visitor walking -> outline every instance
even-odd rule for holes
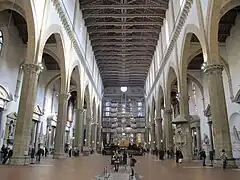
[[[213,166],[214,154],[214,150],[211,150],[209,153],[209,158],[211,165],[210,163],[211,168]]]
[[[117,152],[116,152],[113,159],[114,159],[114,171],[117,172],[118,172],[119,168],[120,160],[120,158]]]
[[[222,149],[222,151],[220,155],[220,157],[222,160],[222,164],[223,170],[225,170],[227,165],[227,155],[224,149]]]
[[[134,168],[137,161],[134,157],[133,154],[130,158],[130,162],[131,172],[130,177],[132,177],[132,180],[135,175],[135,173]]]
[[[123,167],[124,165],[126,170],[127,164],[127,155],[126,151],[124,151],[123,156]]]
[[[176,152],[176,163],[182,163],[183,155],[180,149],[177,149]]]
[[[206,160],[206,153],[204,149],[203,148],[200,154],[202,160],[203,166],[206,166],[206,162],[205,164]]]

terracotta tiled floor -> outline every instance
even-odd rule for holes
[[[108,156],[93,155],[88,157],[68,158],[60,160],[46,160],[39,165],[35,165],[31,167],[27,166],[0,166],[0,179],[5,180],[95,180],[95,176],[103,172],[104,167],[109,164],[110,157]],[[180,166],[176,166],[174,162],[169,160],[161,161],[157,161],[154,157],[148,156],[150,157],[136,157],[138,162],[136,166],[136,170],[142,177],[143,175],[143,180],[157,180],[161,179],[170,180],[174,179],[179,180],[225,180],[229,179],[234,180],[239,180],[240,175],[240,171],[236,170],[227,170],[224,172],[218,168],[211,169],[207,168],[201,168],[197,163],[189,164],[183,164]]]

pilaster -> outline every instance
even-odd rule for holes
[[[97,133],[98,131],[97,138],[97,150],[101,150],[102,142],[102,127],[103,126],[99,125],[98,125],[97,129],[98,127]]]
[[[170,149],[174,148],[173,147],[173,140],[172,125],[172,110],[170,109],[164,109],[164,134],[165,148]]]
[[[200,127],[198,126],[197,125],[196,130],[197,144],[197,149],[199,150],[201,147],[201,136]]]
[[[156,123],[156,142],[157,140],[156,145],[158,149],[162,148],[163,143],[162,145],[163,138],[162,129],[162,119],[163,118],[159,117],[155,119]]]
[[[58,114],[57,119],[57,123],[55,139],[54,148],[54,154],[53,158],[59,159],[60,158],[64,156],[64,141],[65,129],[67,117],[67,107],[69,95],[67,94],[60,94],[59,97]]]
[[[28,154],[28,150],[30,141],[32,120],[34,108],[35,99],[37,90],[37,86],[38,78],[42,68],[38,65],[34,64],[23,64],[22,68],[24,72],[20,99],[19,106],[18,115],[16,123],[14,142],[13,152],[13,156],[10,163],[13,164],[17,164],[21,165],[27,163],[26,161]]]
[[[91,136],[93,136],[92,140],[95,142],[92,142],[92,147],[95,153],[96,151],[97,147],[96,149],[97,141],[97,131],[98,125],[97,127],[98,123],[96,122],[95,121],[92,125],[93,129],[93,133],[95,133]]]
[[[94,118],[91,117],[86,117],[86,147],[89,149],[91,146],[91,128],[92,124],[90,123],[92,123],[92,119]]]
[[[83,139],[83,114],[85,110],[82,108],[78,109],[76,109],[76,116],[75,131],[75,142],[74,146],[80,150],[81,150],[83,143],[82,145]]]
[[[155,123],[155,118],[153,118],[151,124],[150,130],[151,136],[151,148],[152,150],[156,148],[156,135],[155,126],[156,128]]]

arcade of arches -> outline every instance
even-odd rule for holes
[[[130,169],[120,168],[119,172],[113,172],[109,155],[117,149],[125,149],[136,156],[137,162],[133,179],[155,180],[161,177],[189,180],[201,177],[206,180],[216,178],[225,179],[230,177],[234,180],[239,178],[239,172],[234,170],[239,166],[240,152],[240,83],[238,70],[240,66],[240,4],[240,0],[79,0],[0,0],[0,142],[1,150],[0,159],[5,165],[0,165],[0,176],[7,180],[46,179],[72,179],[82,177],[86,179],[106,179],[101,175],[107,170],[108,179],[129,179]],[[183,163],[180,165],[173,160],[175,155],[168,159],[167,152],[163,162],[153,155],[168,150],[174,154],[177,149],[183,153]],[[203,149],[206,154],[206,162],[208,166],[210,154],[214,154],[213,168],[202,168],[200,156]],[[227,167],[232,168],[225,172],[219,169],[223,148],[227,156]],[[39,163],[38,153],[46,154]],[[188,171],[194,167],[197,171]],[[28,165],[22,167],[14,165]]]

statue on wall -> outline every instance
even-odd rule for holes
[[[8,135],[8,139],[14,139],[14,122],[12,119],[9,124],[9,130]]]
[[[210,140],[207,134],[204,133],[203,142],[204,144],[209,145],[210,144]]]
[[[233,129],[233,135],[236,141],[239,142],[240,140],[240,130],[239,132],[235,125],[234,124]]]

